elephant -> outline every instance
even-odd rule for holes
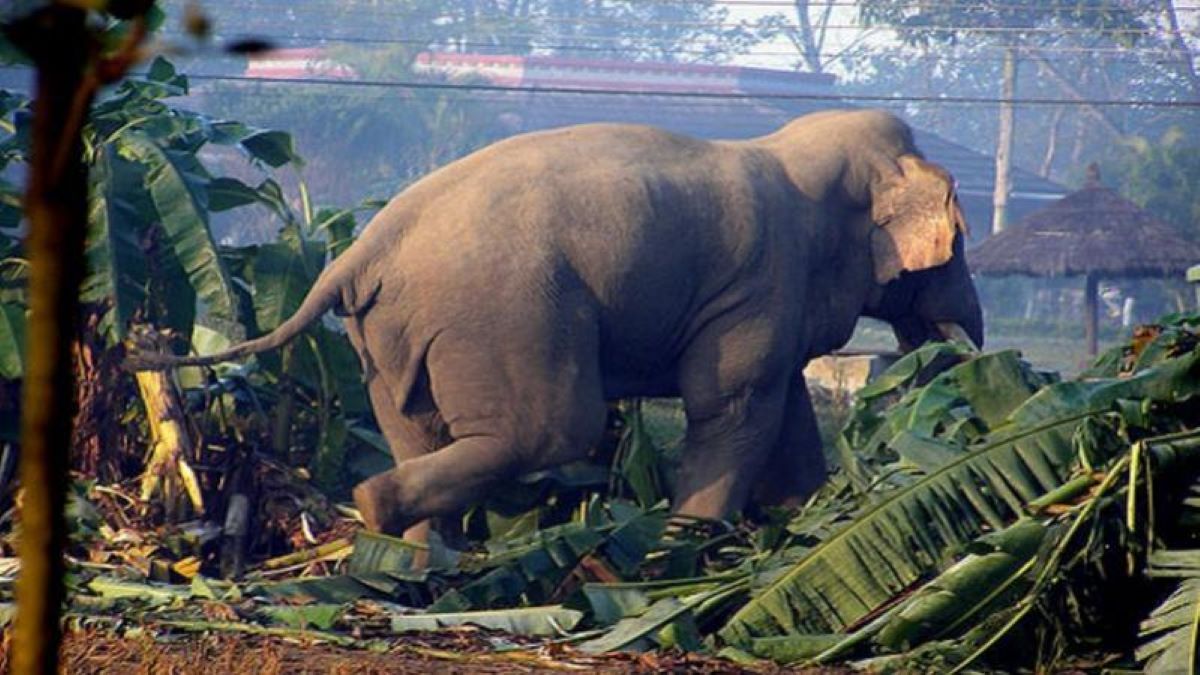
[[[983,343],[983,318],[962,250],[966,226],[951,176],[917,151],[908,125],[888,112],[861,109],[827,111],[799,117],[769,135],[747,140],[702,141],[639,124],[590,124],[530,133],[506,139],[444,166],[402,191],[376,215],[353,245],[326,267],[296,313],[273,331],[215,355],[184,357],[140,355],[140,367],[216,364],[281,346],[331,309],[340,315],[363,365],[365,382],[378,423],[396,459],[396,467],[360,483],[352,494],[368,528],[423,539],[430,518],[459,512],[501,481],[580,458],[603,434],[608,400],[626,397],[682,397],[687,428],[671,506],[676,513],[707,518],[728,518],[755,496],[773,505],[801,501],[826,479],[826,467],[802,369],[809,360],[845,345],[861,315],[889,321],[902,348],[945,337]]]

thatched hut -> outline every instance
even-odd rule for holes
[[[1086,338],[1089,355],[1097,353],[1098,281],[1103,278],[1164,277],[1183,273],[1200,260],[1200,244],[1181,237],[1173,228],[1101,184],[1098,168],[1093,164],[1088,170],[1088,180],[1084,187],[1029,215],[1015,225],[987,239],[968,252],[968,261],[973,272],[986,275],[1022,275],[1044,277],[1084,276],[1085,281]]]

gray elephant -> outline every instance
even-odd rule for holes
[[[889,320],[904,347],[947,334],[982,344],[982,314],[962,253],[963,220],[949,174],[921,158],[906,124],[884,111],[826,111],[799,118],[772,135],[745,141],[701,141],[638,125],[594,124],[528,134],[504,140],[440,169],[399,194],[374,218],[353,246],[328,266],[296,313],[273,332],[213,356],[181,358],[141,356],[144,365],[210,364],[281,346],[330,309],[339,313],[362,360],[372,405],[398,466],[357,486],[353,496],[369,527],[420,539],[431,516],[453,513],[478,500],[498,481],[579,458],[603,433],[607,398],[680,395],[686,410],[687,436],[673,501],[677,513],[722,518],[743,507],[752,493],[773,504],[801,499],[826,477],[816,425],[801,369],[808,360],[844,345],[861,315]]]

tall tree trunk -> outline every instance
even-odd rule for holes
[[[1049,129],[1046,148],[1041,166],[1039,172],[1042,177],[1049,178],[1051,174],[1055,157],[1057,151],[1058,139],[1061,123],[1066,111],[1065,106],[1059,106],[1055,110],[1052,116]]]
[[[1181,67],[1190,84],[1192,100],[1200,99],[1200,77],[1197,73],[1191,51],[1183,38],[1175,6],[1174,0],[1163,0],[1164,10],[1166,14],[1170,30],[1172,51],[1174,52],[1174,57],[1181,61]]]
[[[82,160],[81,127],[90,103],[92,88],[83,85],[88,45],[84,11],[57,3],[36,12],[18,30],[37,67],[30,174],[26,195],[26,212],[31,223],[27,243],[30,262],[30,313],[26,372],[22,406],[20,478],[24,493],[21,515],[21,572],[17,586],[17,613],[12,668],[15,673],[56,673],[60,638],[59,610],[63,597],[64,502],[70,441],[75,407],[71,346],[78,318],[78,293],[84,262],[87,175]]]
[[[795,8],[799,30],[798,42],[801,49],[801,53],[808,71],[814,73],[822,73],[822,65],[819,50],[809,15],[809,0],[794,0],[793,4]]]
[[[1010,177],[1015,119],[1014,100],[1015,94],[1017,70],[1017,51],[1015,46],[1009,46],[1004,53],[1002,95],[997,142],[993,207],[992,234],[999,233],[1005,228],[1007,221],[1007,208],[1011,185]]]
[[[1081,163],[1089,126],[1087,116],[1078,112],[1075,116],[1075,131],[1073,139],[1073,144],[1069,162],[1071,167],[1078,167]],[[1078,83],[1082,91],[1086,91],[1086,87],[1089,83],[1091,70],[1087,68],[1083,68],[1079,74]]]

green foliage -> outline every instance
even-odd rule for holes
[[[1200,238],[1200,145],[1179,126],[1172,126],[1156,140],[1138,136],[1129,136],[1111,149],[1103,165],[1104,180],[1126,197],[1164,221],[1176,226],[1182,234],[1194,240]]]
[[[1193,568],[1192,572],[1197,575],[1186,579],[1178,585],[1174,593],[1155,609],[1148,619],[1141,624],[1141,636],[1149,641],[1137,651],[1138,660],[1146,662],[1144,672],[1151,675],[1175,673],[1193,673],[1200,669],[1198,646],[1200,642],[1200,569]]]
[[[1069,25],[1090,28],[1100,35],[1111,34],[1127,47],[1135,42],[1137,33],[1128,31],[1147,27],[1142,16],[1150,11],[1137,5],[1115,6],[1106,0],[1054,0],[1032,3],[1022,0],[1004,0],[981,4],[942,3],[918,5],[890,0],[863,0],[860,12],[868,24],[887,24],[897,29],[903,40],[918,44],[932,42],[955,43],[966,36],[1014,43],[1031,37],[1020,33],[1025,30],[1035,35],[1043,27]],[[972,32],[972,27],[990,29],[992,32]]]
[[[1027,652],[997,649],[1000,642],[1040,634],[1053,643],[1071,646],[1092,612],[1110,611],[1095,603],[1135,571],[1181,584],[1142,625],[1144,644],[1135,657],[1162,672],[1189,666],[1195,637],[1195,533],[1200,442],[1193,399],[1200,390],[1200,351],[1193,317],[1170,317],[1156,339],[1114,348],[1084,379],[1064,381],[1036,372],[1010,351],[976,354],[951,345],[930,345],[913,352],[863,391],[841,438],[857,458],[858,484],[839,473],[800,510],[766,514],[762,522],[707,533],[700,523],[668,518],[663,509],[592,497],[560,524],[552,524],[553,500],[571,492],[573,470],[561,472],[549,493],[461,552],[435,542],[428,550],[384,535],[360,534],[344,574],[229,587],[268,604],[238,631],[270,626],[326,630],[336,640],[355,627],[347,604],[375,601],[394,632],[469,624],[576,642],[585,653],[675,647],[790,663],[831,663],[863,658],[862,666],[893,671],[959,672],[980,665],[1007,670],[1050,666]],[[653,444],[643,408],[625,407],[624,450],[616,454],[611,480],[640,501],[653,497],[622,473],[631,443]],[[155,587],[142,595],[159,613],[196,590]],[[93,591],[128,603],[134,588],[102,580]],[[1096,622],[1129,622],[1130,616],[1098,615]],[[411,569],[417,557],[428,557],[428,569]],[[388,602],[424,609],[401,612]],[[211,595],[234,592],[214,585]]]
[[[540,606],[526,608],[449,613],[426,613],[414,615],[396,615],[391,618],[391,630],[398,633],[435,630],[444,628],[470,625],[520,635],[557,637],[575,628],[583,617],[583,612],[558,606]]]
[[[0,379],[18,380],[24,375],[25,336],[26,310],[17,304],[0,304]]]
[[[150,64],[145,77],[126,79],[95,103],[84,132],[89,169],[88,265],[81,298],[102,314],[100,326],[111,347],[124,338],[133,323],[151,323],[199,346],[212,343],[209,326],[231,338],[268,332],[294,312],[324,266],[327,254],[343,251],[352,238],[358,212],[375,208],[376,204],[346,209],[321,209],[314,217],[302,182],[299,216],[281,185],[278,171],[303,167],[289,134],[209,117],[170,106],[172,98],[188,94],[188,79],[161,57]],[[273,432],[279,449],[293,451],[293,438],[319,485],[335,492],[349,486],[345,467],[359,454],[378,452],[349,434],[350,418],[370,418],[359,374],[359,362],[344,335],[321,324],[280,354],[266,355],[247,370],[219,369],[233,380],[220,386],[236,391],[246,381],[256,388],[254,399],[208,399],[211,423],[224,426],[226,412],[277,400],[280,381],[288,391],[301,387],[300,405],[280,406]],[[25,266],[17,233],[0,228],[0,338],[13,347],[0,362],[0,378],[19,378],[21,349],[15,348],[24,331]],[[211,213],[253,208],[269,215],[281,229],[279,242],[236,249],[219,247],[212,233]],[[27,101],[7,92],[0,97],[0,170],[28,159]],[[214,176],[207,165],[232,151],[241,155],[262,178],[253,186],[231,176]],[[0,217],[3,225],[16,224],[20,199],[17,186],[0,182]],[[189,383],[206,387],[193,371]],[[316,431],[292,435],[293,428]]]

